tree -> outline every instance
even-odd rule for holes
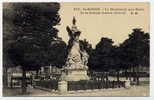
[[[101,38],[101,41],[96,45],[96,49],[92,52],[92,54],[90,58],[90,64],[89,64],[91,69],[94,70],[98,71],[109,72],[109,70],[111,69],[111,65],[112,67],[114,63],[113,61],[113,57],[112,59],[113,56],[111,52],[113,51],[114,47],[113,48],[113,43],[112,39],[106,38]],[[108,77],[106,77],[107,79],[108,81]],[[106,74],[108,74],[107,72]]]
[[[63,65],[65,65],[67,54],[67,46],[65,42],[61,40],[56,40],[54,41],[53,41],[50,47],[50,52],[48,56],[49,56],[49,62],[50,60],[49,64],[53,66],[55,66],[61,68],[62,68]]]
[[[112,52],[111,52],[113,64],[112,64],[110,69],[114,70],[116,73],[117,77],[117,81],[119,81],[120,75],[120,73],[119,73],[123,66],[122,52],[121,48],[118,46],[113,46]]]
[[[52,62],[50,62],[51,59],[49,55],[51,52],[51,44],[53,40],[54,42],[57,37],[58,39],[58,34],[57,36],[58,31],[54,26],[58,24],[60,22],[60,18],[58,12],[58,11],[60,7],[59,3],[12,3],[11,6],[12,10],[11,14],[3,14],[7,16],[8,16],[12,14],[13,16],[8,20],[13,24],[12,28],[13,28],[10,32],[10,34],[13,34],[12,39],[11,45],[9,47],[8,51],[7,51],[11,60],[15,66],[19,65],[22,66],[22,76],[23,74],[22,83],[22,93],[26,93],[26,71],[39,69],[41,66],[48,65]],[[4,21],[6,20],[4,15]]]
[[[138,28],[135,29],[133,29],[133,31],[129,36],[129,38],[125,40],[123,44],[122,43],[121,48],[124,50],[122,51],[126,53],[124,54],[125,58],[125,63],[127,66],[131,66],[133,69],[134,73],[136,73],[134,79],[135,80],[137,80],[137,84],[139,84],[139,67],[145,65],[149,65],[149,34],[147,33],[143,33],[145,32]],[[135,70],[136,68],[136,72]]]
[[[84,49],[82,50],[86,50],[86,51],[90,56],[91,54],[93,49],[91,44],[85,39],[83,40],[79,40],[81,50]]]

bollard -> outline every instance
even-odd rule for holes
[[[58,84],[58,89],[59,93],[66,93],[67,91],[68,86],[67,85],[67,81],[62,80],[64,81],[59,81]]]
[[[28,85],[27,87],[27,91],[28,93],[32,93],[33,91],[33,86],[32,85]]]
[[[130,88],[131,87],[130,82],[130,80],[126,80],[125,83],[125,88]]]

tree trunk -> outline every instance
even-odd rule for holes
[[[131,82],[131,76],[132,78],[131,73],[131,67],[129,70],[129,75],[128,73],[129,79]]]
[[[117,72],[117,80],[119,83],[119,74],[120,74],[118,70]]]
[[[26,94],[27,93],[27,89],[26,86],[27,88],[26,79],[26,72],[25,68],[23,68],[22,75],[22,94]]]
[[[39,70],[36,70],[36,78],[38,78],[38,76]]]
[[[127,69],[125,69],[125,74],[126,79],[127,81],[128,77]]]
[[[8,71],[7,73],[8,68],[6,67],[4,67],[3,70],[3,86],[7,88],[8,86]]]
[[[106,72],[106,79],[108,82],[108,72]]]
[[[137,85],[139,85],[139,66],[137,66],[136,77]]]
[[[105,79],[105,74],[103,70],[103,82]]]
[[[133,67],[133,74],[132,72],[133,76],[133,80],[135,83],[136,79],[136,76],[135,67]]]

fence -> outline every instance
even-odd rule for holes
[[[70,91],[83,90],[88,90],[101,89],[116,88],[125,87],[125,82],[123,81],[109,81],[93,80],[83,80],[79,81],[68,81],[68,89],[66,90]],[[52,90],[58,90],[58,80],[41,80],[39,81],[35,81],[35,86],[38,86],[45,89]]]
[[[90,90],[97,89],[103,89],[112,88],[116,88],[125,87],[125,82],[123,81],[106,81],[96,80],[98,81],[94,80],[96,81],[92,80],[86,80],[84,81],[69,81],[68,84],[68,91],[81,90],[85,90],[92,89]]]
[[[39,86],[39,87],[48,89],[53,90],[57,90],[58,88],[58,80],[38,80],[40,81],[35,81],[35,86]]]
[[[132,77],[136,76],[136,73],[134,72],[129,72],[125,73],[127,72],[123,72],[118,75],[121,77],[126,77],[126,75],[127,73],[127,76]],[[145,72],[139,72],[137,73],[138,77],[149,77],[149,73]],[[110,73],[109,76],[117,77],[115,76],[117,76],[116,73]]]

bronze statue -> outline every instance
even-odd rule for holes
[[[78,30],[76,26],[76,21],[75,17],[73,17],[72,24],[73,24],[71,30],[69,26],[66,27],[66,29],[70,38],[70,40],[77,40],[75,41],[79,40],[79,37],[81,33],[82,32]]]

